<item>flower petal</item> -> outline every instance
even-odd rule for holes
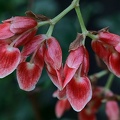
[[[57,70],[58,68],[59,70],[62,64],[62,51],[60,46],[58,42],[54,37],[51,37],[47,39],[46,42],[47,49],[46,49],[44,57],[45,59],[45,63],[50,65],[51,66],[55,69]]]
[[[86,77],[81,77],[78,79],[74,78],[67,84],[66,89],[66,95],[68,99],[68,100],[70,103],[73,109],[78,112],[81,111],[90,100],[92,96],[92,90],[90,80]]]
[[[23,46],[24,45],[32,39],[36,33],[37,29],[33,29],[31,30],[26,32],[20,36],[17,40],[14,45],[16,47]]]
[[[35,87],[35,86],[37,83],[41,75],[41,71],[42,72],[40,68],[36,65],[33,63],[25,62],[21,62],[23,63],[20,63],[17,69],[17,78],[19,86],[22,90],[29,91],[33,90]]]
[[[10,31],[10,23],[3,23],[5,24],[0,24],[0,39],[6,39],[11,37],[15,34],[14,33]]]
[[[0,78],[2,78],[10,74],[15,70],[18,65],[20,61],[20,55],[21,57],[19,49],[17,48],[12,47],[6,44],[4,44],[0,46]]]
[[[70,105],[68,100],[66,99],[62,100],[59,100],[56,104],[55,111],[57,118],[59,118],[63,115],[65,111],[69,110],[71,106]]]
[[[120,116],[120,112],[119,107],[116,101],[108,101],[106,104],[106,109],[105,109],[107,116],[109,120],[119,120],[120,118],[119,114]]]
[[[114,53],[110,55],[109,60],[109,70],[115,74],[116,76],[120,77],[120,53]]]
[[[24,32],[35,27],[36,25],[37,27],[37,22],[33,19],[29,17],[13,17],[7,20],[3,21],[3,23],[11,23],[10,30],[11,31],[16,34],[19,34]]]
[[[63,85],[64,88],[72,78],[79,67],[82,62],[83,62],[84,50],[83,46],[81,46],[75,50],[71,51],[66,61],[64,68],[65,79]]]
[[[40,47],[41,42],[46,39],[46,36],[44,35],[37,35],[33,37],[34,38],[30,40],[23,48],[21,52],[22,56],[28,56],[29,55],[36,50],[39,45]]]

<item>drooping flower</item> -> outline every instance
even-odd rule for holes
[[[63,80],[62,75],[63,70],[61,69],[63,69],[62,66],[62,51],[60,46],[58,42],[54,37],[51,37],[47,39],[46,42],[46,50],[44,56],[44,58],[46,66],[47,72],[50,78],[56,87],[60,90],[62,89]]]
[[[98,34],[98,38],[97,40],[93,40],[92,43],[92,47],[94,51],[104,62],[107,66],[109,70],[115,74],[116,76],[120,77],[120,63],[119,65],[120,57],[119,46],[120,36],[107,32],[101,32]]]
[[[83,46],[81,42],[82,40],[78,38],[81,38],[81,33],[79,36],[79,33],[75,41],[76,42],[73,42],[70,48],[70,54],[69,54],[64,67],[64,75],[63,90],[59,91],[57,96],[54,95],[54,97],[56,97],[61,100],[66,98],[70,104],[73,109],[78,112],[81,111],[90,100],[92,96],[92,90],[90,81],[88,77],[87,76],[88,71],[89,67],[89,58],[88,53],[85,47],[86,46]],[[75,45],[77,44],[75,43],[81,43],[79,44]],[[62,95],[62,99],[61,97]]]
[[[36,33],[37,27],[37,22],[33,19],[29,17],[13,17],[7,20],[4,20],[2,24],[0,24],[0,49],[1,47],[0,56],[0,72],[0,76],[1,78],[5,77],[13,72],[17,67],[20,62],[21,56],[20,51],[17,47],[25,45],[25,44],[33,38]]]
[[[17,69],[17,79],[19,86],[22,90],[29,91],[33,90],[35,87],[42,73],[42,72],[44,65],[44,60],[45,44],[44,45],[45,36],[43,35],[38,35],[34,37],[29,43],[25,45],[21,53],[22,57],[21,62],[18,66]],[[25,61],[30,54],[32,54],[32,56],[30,62],[25,62]],[[30,43],[32,42],[33,44]]]
[[[93,90],[93,95],[91,100],[87,105],[78,115],[79,120],[89,120],[87,119],[92,120],[97,120],[96,113],[97,113],[99,109],[102,104],[102,100],[108,97],[110,97],[114,95],[111,91],[107,90],[106,90],[102,87],[95,87]],[[119,117],[120,112],[119,107],[116,101],[114,100],[109,100],[107,101],[106,102],[105,107],[105,111],[107,116],[109,120],[114,120],[112,119],[116,120],[119,120],[120,115]]]

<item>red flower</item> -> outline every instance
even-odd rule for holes
[[[76,49],[73,50],[69,55],[66,62],[64,69],[64,74],[65,80],[69,80],[66,82],[66,85],[62,91],[57,92],[57,93],[58,94],[53,96],[56,97],[61,100],[62,99],[66,98],[69,102],[73,109],[78,112],[81,111],[90,100],[92,96],[92,90],[90,81],[87,76],[88,68],[89,70],[89,65],[88,63],[89,59],[88,54],[86,48],[81,45]],[[70,73],[69,75],[69,71],[71,71]],[[66,71],[67,74],[65,74]],[[77,59],[78,56],[78,61]]]
[[[110,33],[106,32],[101,32],[98,34],[98,38],[97,40],[93,40],[92,43],[92,47],[94,51],[105,63],[110,71],[114,73],[116,76],[120,77],[120,66],[119,62],[120,60],[119,45],[120,36]]]
[[[58,42],[54,37],[51,37],[47,39],[46,42],[46,50],[44,56],[44,58],[46,66],[47,71],[50,78],[56,87],[60,90],[62,89],[63,80],[62,75],[63,70],[62,69],[62,51],[60,46]]]
[[[37,21],[36,21],[33,19],[29,17],[21,17],[17,16],[19,17],[13,17],[9,19],[3,21],[3,23],[9,23],[10,25],[10,27],[9,28],[12,33],[16,34],[20,34],[24,32],[37,26]]]
[[[15,48],[9,45],[3,41],[4,42],[0,41],[0,78],[2,78],[10,74],[15,70],[18,65],[20,61],[21,56],[20,53],[19,49],[17,48]]]

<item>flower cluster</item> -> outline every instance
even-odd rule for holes
[[[117,35],[103,30],[102,32],[101,30],[98,34],[98,38],[97,39],[92,41],[92,47],[94,51],[104,62],[107,66],[109,70],[117,76],[120,77],[120,63],[119,65],[120,57],[120,36]]]
[[[58,89],[58,91],[63,93],[63,96],[61,98],[57,95],[58,98],[62,99],[67,98],[71,105],[75,111],[81,111],[90,100],[92,95],[92,90],[90,81],[87,75],[89,68],[89,58],[88,53],[85,47],[82,43],[81,34],[78,34],[77,38],[76,39],[70,46],[69,52],[70,52],[64,65],[63,66],[62,59],[62,51],[60,45],[57,40],[57,39],[51,36],[49,37],[45,34],[36,35],[37,28],[38,28],[36,20],[30,17],[14,17],[4,21],[3,22],[0,26],[0,49],[1,47],[0,56],[0,78],[2,78],[10,74],[16,69],[17,79],[19,86],[22,90],[29,91],[33,90],[35,87],[40,78],[44,65],[46,69],[48,74],[48,75],[53,83]]]
[[[104,91],[106,90],[102,87],[95,87],[93,90],[93,94],[92,99],[88,103],[84,109],[80,112],[78,112],[78,120],[97,120],[96,114],[98,111],[103,102],[102,102],[105,98],[110,97],[112,97],[114,94],[109,90]],[[108,120],[119,120],[120,111],[118,103],[114,100],[106,100],[105,107],[105,111],[108,118]],[[71,107],[69,101],[67,99],[64,99],[57,101],[55,109],[56,116],[59,118],[67,111],[71,109]]]

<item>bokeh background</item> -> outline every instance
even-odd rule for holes
[[[37,85],[35,90],[31,92],[27,92],[20,90],[17,81],[15,72],[3,79],[0,79],[0,120],[57,120],[54,110],[55,104],[57,100],[51,96],[56,89],[56,87],[52,83],[47,75],[45,70],[43,70],[43,73]],[[88,30],[99,30],[105,27],[109,27],[110,31],[120,35],[120,0],[80,0],[81,11],[84,19],[84,21]],[[51,18],[55,17],[58,14],[63,10],[70,4],[72,0],[6,0],[0,0],[0,21],[7,19],[13,16],[25,16],[25,11],[30,10],[37,14],[42,14]],[[73,10],[57,23],[53,32],[53,36],[57,38],[62,48],[63,54],[63,64],[68,54],[69,44],[75,39],[77,32],[81,32],[81,30],[74,10]],[[102,70],[97,65],[95,59],[94,54],[91,48],[91,41],[88,37],[86,41],[86,46],[90,54],[90,68],[89,75]],[[68,113],[67,111],[60,120],[77,120],[77,113],[71,109]],[[120,94],[120,80],[116,77],[112,84],[111,90],[115,93]],[[98,120],[107,120],[104,109],[104,104],[97,114]],[[48,27],[47,25],[39,28],[38,34],[47,32]],[[98,85],[104,86],[106,82],[107,77],[103,77],[102,79],[98,81]]]

